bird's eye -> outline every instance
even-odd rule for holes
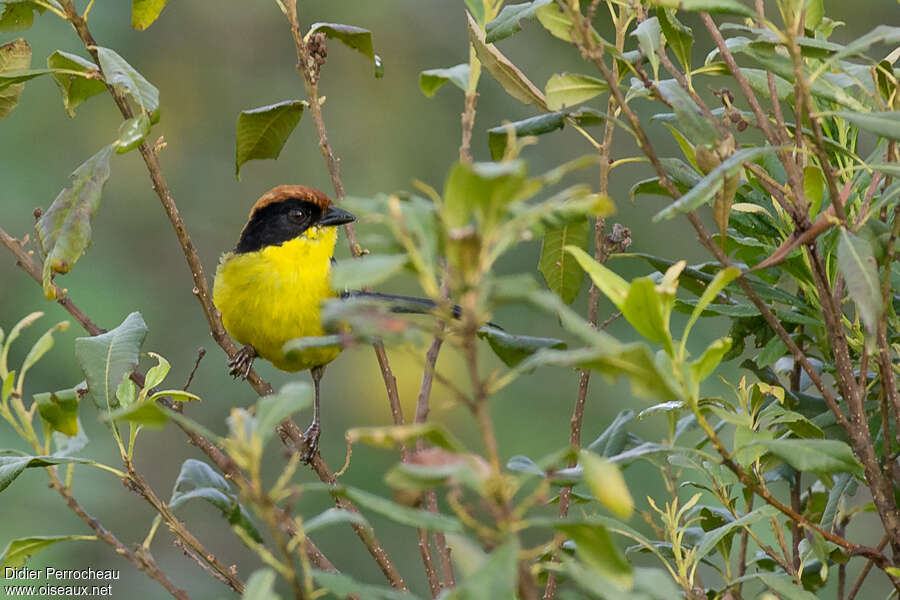
[[[305,214],[303,210],[298,208],[294,208],[289,211],[288,215],[291,220],[295,222],[301,222],[305,219]]]

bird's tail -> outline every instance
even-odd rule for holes
[[[371,299],[382,301],[386,303],[390,308],[391,312],[399,313],[418,314],[427,314],[438,305],[432,300],[423,298],[367,291],[344,291],[340,297],[350,299],[354,298]],[[461,314],[461,309],[457,304],[452,307],[454,317],[459,318]]]
[[[367,291],[352,290],[354,291],[345,291],[341,294],[341,298],[350,299],[354,298],[371,299],[386,302],[391,312],[404,314],[427,314],[438,305],[432,299]],[[453,304],[452,309],[453,318],[457,319],[461,318],[462,311],[459,305]],[[487,326],[502,330],[503,328],[495,323],[488,321]]]

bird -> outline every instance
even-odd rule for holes
[[[234,378],[247,378],[256,357],[265,359],[278,369],[287,372],[310,371],[314,388],[313,420],[304,435],[305,448],[301,450],[301,460],[309,463],[317,452],[320,433],[320,383],[326,365],[337,357],[341,349],[337,346],[313,347],[287,353],[283,349],[284,343],[295,338],[326,335],[320,319],[321,304],[325,301],[339,297],[352,298],[362,297],[392,303],[391,312],[422,313],[434,308],[437,304],[429,299],[361,291],[336,291],[331,286],[330,275],[339,226],[354,222],[356,216],[334,204],[326,194],[311,187],[300,185],[279,185],[264,193],[254,204],[233,250],[226,252],[220,257],[213,285],[213,302],[220,314],[224,328],[242,347],[228,362],[229,372]],[[459,307],[453,307],[453,316],[459,317]]]

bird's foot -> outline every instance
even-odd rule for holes
[[[234,378],[247,379],[252,368],[254,360],[257,355],[255,349],[250,345],[244,345],[228,362],[229,374]]]
[[[304,433],[303,440],[303,446],[300,450],[301,456],[301,461],[305,464],[310,464],[318,452],[318,445],[320,433],[320,426],[318,422],[312,422]]]

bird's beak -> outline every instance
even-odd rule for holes
[[[357,219],[353,214],[334,205],[330,205],[325,212],[318,224],[322,226],[335,226],[353,222]]]

